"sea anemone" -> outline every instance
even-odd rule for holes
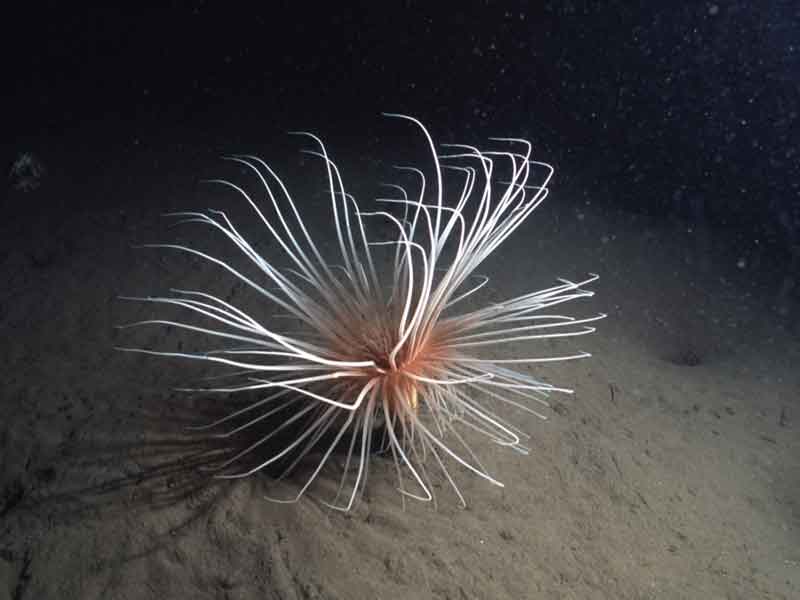
[[[336,473],[327,505],[348,511],[363,494],[372,457],[392,456],[401,495],[428,502],[434,499],[431,465],[445,477],[463,505],[465,501],[451,470],[455,464],[497,486],[503,485],[483,467],[463,432],[480,433],[498,445],[526,454],[526,433],[499,413],[507,406],[540,416],[549,392],[571,392],[539,380],[519,370],[529,364],[585,358],[586,352],[498,359],[497,350],[523,347],[513,343],[582,335],[595,331],[590,324],[604,315],[576,318],[542,311],[571,300],[593,295],[581,287],[597,279],[594,274],[579,282],[559,280],[556,286],[466,310],[489,279],[474,272],[547,196],[553,168],[531,159],[531,143],[516,138],[490,138],[495,148],[485,151],[469,145],[444,145],[438,152],[427,129],[413,117],[391,114],[417,126],[431,151],[432,182],[417,168],[397,167],[414,181],[414,194],[397,184],[387,185],[393,197],[376,200],[388,209],[366,213],[345,189],[339,170],[319,138],[308,132],[295,132],[317,145],[310,154],[323,161],[337,250],[334,263],[324,259],[285,183],[267,163],[252,155],[226,156],[258,181],[261,198],[227,179],[211,180],[232,191],[246,203],[291,264],[285,269],[258,253],[223,211],[173,213],[181,221],[205,224],[223,235],[240,251],[243,262],[239,266],[191,247],[174,244],[149,245],[176,250],[208,261],[259,296],[262,306],[277,307],[294,325],[285,332],[228,300],[203,291],[173,290],[173,296],[127,298],[175,307],[196,318],[191,321],[152,319],[130,325],[158,325],[187,330],[229,345],[203,352],[173,352],[136,348],[122,350],[215,363],[226,366],[234,382],[204,392],[260,395],[199,429],[215,431],[223,439],[248,431],[255,439],[218,464],[220,478],[241,478],[280,464],[282,475],[292,472],[303,459],[314,460],[290,498],[272,500],[288,502],[299,500],[329,467]],[[391,225],[391,239],[371,240],[369,223],[378,218]],[[244,265],[257,269],[254,277],[244,274]]]

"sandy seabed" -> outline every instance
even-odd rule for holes
[[[438,504],[400,503],[390,462],[375,458],[365,500],[349,515],[330,510],[311,499],[283,506],[265,500],[276,484],[261,475],[238,481],[209,480],[200,468],[203,441],[187,437],[184,426],[199,419],[192,399],[171,390],[197,374],[184,363],[123,354],[112,349],[130,340],[113,326],[153,314],[152,308],[117,301],[118,294],[155,294],[172,287],[200,289],[219,275],[196,262],[130,247],[137,242],[171,240],[158,213],[168,209],[212,206],[212,195],[197,197],[193,169],[165,159],[155,177],[142,164],[120,183],[104,179],[80,188],[100,196],[126,190],[115,206],[71,208],[69,175],[55,171],[40,190],[27,194],[8,192],[7,203],[30,202],[34,215],[4,220],[0,253],[0,344],[3,384],[0,408],[0,600],[177,598],[364,599],[639,599],[788,599],[800,597],[800,344],[790,317],[770,310],[775,295],[758,265],[743,264],[728,242],[699,244],[682,224],[599,210],[558,189],[486,266],[494,299],[549,286],[557,275],[576,279],[597,271],[596,297],[570,308],[570,314],[609,313],[596,334],[579,340],[591,359],[545,366],[533,371],[551,383],[573,387],[576,394],[553,397],[549,421],[508,413],[531,436],[529,457],[501,450],[474,436],[470,438],[489,471],[506,485],[502,490],[453,468],[469,506],[464,510],[446,485],[437,486]],[[155,347],[170,345],[176,332],[151,330],[141,340]]]

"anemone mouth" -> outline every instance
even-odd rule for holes
[[[403,115],[387,115],[413,123],[422,134],[431,155],[431,180],[417,167],[397,167],[414,181],[413,193],[396,183],[385,186],[393,193],[376,201],[387,210],[365,211],[345,189],[339,170],[319,137],[299,132],[317,146],[310,153],[323,163],[337,249],[332,263],[325,260],[284,182],[267,163],[249,154],[225,157],[253,175],[260,185],[254,192],[226,179],[211,180],[247,204],[255,218],[291,264],[280,269],[258,252],[223,211],[185,212],[173,215],[183,222],[207,225],[227,239],[240,254],[240,263],[177,243],[147,245],[189,254],[209,263],[252,292],[261,304],[272,306],[303,326],[297,331],[282,331],[228,300],[205,291],[175,290],[172,296],[125,297],[177,309],[192,320],[149,319],[130,326],[160,325],[191,332],[224,347],[202,352],[172,352],[138,347],[120,350],[213,363],[228,371],[230,385],[183,389],[188,392],[258,394],[257,399],[196,430],[226,438],[253,433],[253,440],[219,464],[219,478],[239,478],[281,466],[281,476],[292,473],[301,462],[313,456],[313,467],[292,496],[274,501],[295,502],[315,484],[338,481],[326,504],[349,511],[363,493],[375,444],[393,460],[401,497],[433,501],[431,465],[444,477],[463,505],[467,504],[450,470],[455,466],[498,486],[503,486],[481,463],[462,431],[483,435],[497,445],[526,454],[525,433],[501,413],[510,406],[543,418],[548,393],[571,391],[545,383],[519,370],[516,366],[587,357],[587,353],[499,358],[486,352],[509,347],[510,343],[579,336],[594,332],[593,322],[606,315],[575,318],[548,309],[593,294],[583,288],[597,278],[594,274],[581,281],[559,280],[556,285],[479,308],[462,308],[489,280],[474,272],[545,199],[553,168],[531,158],[531,144],[517,138],[496,138],[490,151],[466,145],[435,146],[427,129],[416,119]],[[397,231],[393,239],[371,240],[366,221],[382,218]],[[337,469],[330,457],[344,447],[344,464]],[[331,480],[321,474],[339,472]]]

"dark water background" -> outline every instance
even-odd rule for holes
[[[184,143],[213,145],[223,131],[247,144],[265,142],[279,132],[298,127],[316,130],[341,143],[348,134],[385,133],[377,116],[382,110],[408,112],[429,123],[443,140],[511,134],[529,136],[564,178],[578,180],[588,196],[603,197],[610,207],[684,219],[691,224],[725,230],[746,253],[772,248],[797,269],[799,144],[800,8],[794,2],[697,2],[671,6],[659,2],[545,3],[539,8],[512,2],[425,3],[409,1],[399,3],[357,3],[347,10],[284,2],[231,6],[221,3],[165,3],[158,7],[63,6],[57,3],[10,9],[4,71],[2,159],[7,166],[19,152],[36,152],[47,165],[51,147],[66,149],[95,177],[153,147]]]

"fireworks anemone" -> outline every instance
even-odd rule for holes
[[[203,291],[173,290],[173,296],[128,298],[173,307],[195,317],[189,321],[153,319],[131,325],[164,325],[224,341],[228,346],[203,352],[171,352],[133,348],[123,350],[216,363],[228,368],[232,384],[203,389],[208,392],[259,394],[256,399],[201,428],[225,438],[250,430],[256,440],[219,463],[219,478],[241,478],[278,464],[285,475],[310,456],[315,459],[292,498],[272,500],[294,502],[303,496],[324,470],[333,469],[335,490],[326,504],[348,511],[363,493],[370,461],[377,455],[392,456],[401,495],[429,502],[433,497],[431,465],[439,469],[462,503],[466,502],[450,470],[456,465],[495,485],[504,485],[486,470],[461,432],[472,429],[498,445],[526,454],[526,434],[499,413],[508,405],[542,417],[548,393],[571,391],[553,386],[519,370],[531,364],[589,357],[585,352],[553,356],[497,358],[497,353],[534,340],[580,336],[594,331],[591,323],[604,315],[578,318],[542,311],[592,293],[581,288],[596,279],[595,274],[580,282],[559,280],[556,286],[467,310],[489,279],[473,273],[547,196],[553,168],[531,159],[531,144],[523,139],[492,138],[493,150],[483,150],[467,145],[445,145],[438,151],[427,129],[414,117],[390,115],[414,124],[423,135],[432,156],[432,183],[419,168],[397,167],[414,181],[414,194],[398,184],[387,185],[393,197],[376,200],[388,209],[365,212],[344,187],[340,173],[321,140],[311,133],[298,132],[316,145],[309,153],[323,162],[338,252],[335,264],[325,261],[286,185],[269,165],[255,156],[236,155],[225,157],[256,178],[261,198],[229,180],[212,180],[244,200],[291,264],[283,269],[257,252],[223,211],[175,213],[180,220],[209,226],[234,243],[244,262],[239,266],[188,246],[173,244],[151,245],[194,255],[215,265],[296,324],[291,332],[281,331],[227,300]],[[371,240],[369,222],[377,218],[391,225],[392,239]],[[245,275],[244,263],[255,269],[256,277]],[[455,204],[444,203],[453,186]]]

